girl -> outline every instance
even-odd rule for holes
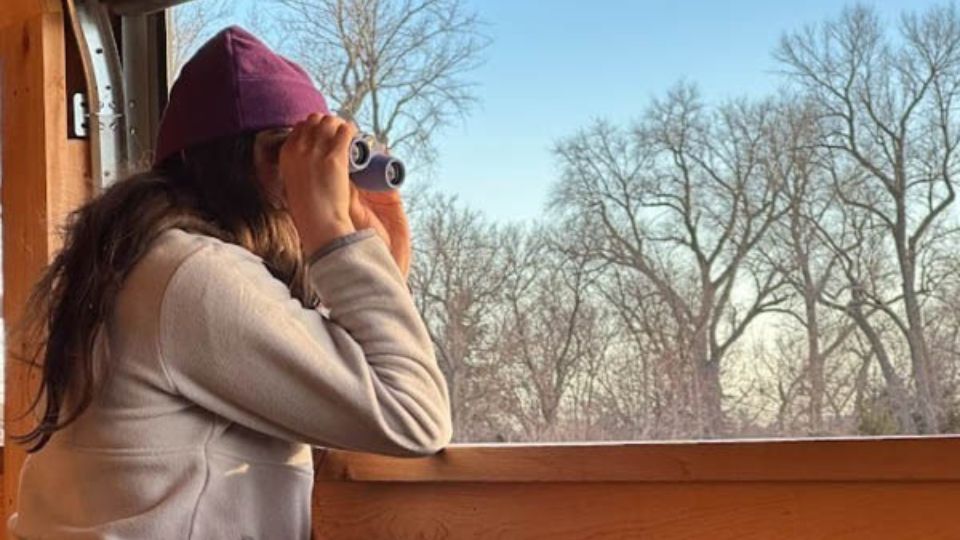
[[[452,437],[448,393],[427,333],[405,285],[410,250],[405,217],[398,196],[355,191],[348,180],[348,149],[356,128],[333,116],[303,70],[234,26],[211,38],[183,69],[173,89],[160,128],[153,170],[119,183],[75,213],[68,224],[64,246],[37,287],[33,302],[45,339],[42,355],[41,423],[22,438],[32,451],[22,470],[18,511],[8,523],[16,538],[283,539],[309,537],[313,471],[309,444],[402,455],[422,455],[439,451]]]

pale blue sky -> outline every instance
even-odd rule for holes
[[[550,154],[554,142],[601,117],[623,124],[639,116],[652,96],[657,96],[682,78],[697,83],[706,99],[713,101],[744,95],[760,95],[775,90],[779,83],[771,53],[782,32],[837,16],[845,3],[834,0],[773,1],[749,0],[635,0],[467,0],[488,24],[487,33],[492,39],[484,65],[473,74],[480,103],[463,125],[448,128],[437,143],[440,154],[432,183],[438,190],[458,194],[463,201],[499,220],[529,220],[541,215],[548,190],[558,173]],[[929,0],[878,0],[864,4],[876,6],[887,21],[894,22],[903,10],[922,9],[935,3]]]

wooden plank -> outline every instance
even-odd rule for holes
[[[0,28],[19,23],[42,13],[44,8],[44,3],[48,0],[3,0],[3,9],[0,9]]]
[[[960,537],[960,524],[954,515],[960,503],[960,483],[801,483],[579,483],[404,483],[320,482],[315,489],[314,537],[339,540],[362,539],[547,539],[756,540],[954,540]]]
[[[927,438],[850,439],[836,440],[796,440],[548,445],[455,445],[435,456],[411,459],[341,451],[319,451],[316,456],[318,481],[440,482],[640,482],[765,481],[841,481],[960,480],[960,437],[933,437]]]
[[[313,507],[316,538],[508,538],[512,539],[627,538],[667,540],[680,539],[766,539],[793,540],[958,539],[960,526],[953,513],[960,504],[960,438],[954,437],[921,438],[547,445],[455,445],[433,457],[407,459],[340,451],[318,451]]]
[[[3,171],[2,180],[3,236],[4,318],[8,329],[16,329],[33,284],[59,244],[58,231],[67,213],[89,195],[88,164],[85,141],[67,141],[63,17],[60,2],[32,0],[4,0],[3,24],[0,28],[0,60],[3,72],[2,104],[3,108]],[[30,417],[22,418],[35,390],[35,379],[16,358],[23,353],[23,342],[17,335],[8,332],[5,401],[6,435],[4,457],[3,504],[4,516],[8,516],[16,506],[19,471],[25,457],[24,451],[9,440],[9,434],[26,432],[30,426]]]

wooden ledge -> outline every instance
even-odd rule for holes
[[[317,482],[460,482],[483,483],[508,482],[630,482],[634,483],[681,482],[928,482],[960,480],[960,436],[929,437],[682,442],[525,445],[454,445],[436,455],[423,458],[398,458],[346,451],[318,449],[315,455]]]

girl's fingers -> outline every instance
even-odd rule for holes
[[[330,141],[336,134],[338,129],[343,122],[343,120],[331,115],[323,116],[317,124],[312,124],[311,134],[312,134],[316,141]]]
[[[295,124],[288,135],[286,140],[285,145],[289,144],[289,147],[295,147],[303,138],[304,132],[306,128],[306,122],[300,122]]]
[[[312,143],[316,136],[315,131],[320,124],[324,116],[318,113],[311,113],[304,121],[297,124],[297,128],[299,128],[298,136],[298,140],[304,140],[304,143]]]
[[[295,124],[286,138],[290,148],[294,148],[300,152],[305,152],[310,150],[316,146],[317,138],[317,131],[325,118],[329,116],[319,113],[311,113],[302,121]]]
[[[341,155],[348,156],[350,151],[350,147],[353,139],[356,134],[356,128],[351,124],[343,121],[339,126],[336,132],[332,150],[331,151],[336,155]]]

